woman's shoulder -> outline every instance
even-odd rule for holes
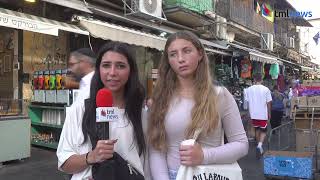
[[[76,102],[78,103],[74,103],[70,106],[66,108],[66,116],[69,116],[70,119],[75,119],[79,122],[83,120],[82,119],[85,109],[85,105],[84,102]]]
[[[214,89],[216,94],[218,98],[221,98],[225,96],[230,94],[229,90],[225,87],[221,85],[214,85]]]
[[[67,107],[71,110],[84,110],[85,105],[85,101],[78,101],[74,102],[71,106]]]

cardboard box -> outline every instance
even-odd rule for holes
[[[309,152],[302,152],[280,151],[267,151],[264,156],[264,174],[267,175],[278,176],[289,177],[304,178],[308,179],[312,177],[312,168],[313,154]]]
[[[301,130],[297,129],[296,132],[296,151],[301,152],[315,152],[315,145],[317,144],[318,153],[320,153],[320,139],[319,134],[320,136],[320,131],[314,130],[312,135],[309,133],[312,131],[308,130]]]
[[[310,126],[310,120],[308,119],[296,119],[295,122],[295,128],[298,129],[310,129],[311,124]]]
[[[313,80],[312,82],[312,86],[315,87],[320,87],[320,81],[318,80]]]
[[[56,100],[57,94],[56,90],[46,90],[45,92],[45,96],[46,100],[45,98],[46,103],[56,103],[57,98]]]
[[[314,81],[310,80],[303,80],[303,86],[312,86],[312,82]]]
[[[300,97],[293,97],[291,100],[291,109],[292,109],[296,106],[307,106],[307,98],[306,96],[302,96]]]
[[[312,118],[311,117],[311,113],[309,118],[301,119],[303,118],[296,118],[295,121],[295,128],[298,129],[309,130],[311,127]],[[312,129],[319,130],[320,130],[320,119],[318,118],[314,118],[313,122]]]
[[[313,97],[308,97],[307,99],[308,103],[307,101],[308,106],[311,106],[309,107],[314,106],[320,106],[320,96],[311,96]]]

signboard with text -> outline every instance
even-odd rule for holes
[[[43,22],[30,19],[23,17],[16,16],[0,12],[0,26],[3,26],[18,29],[24,30],[41,33],[56,36],[58,36],[58,31],[59,31],[58,27],[48,23]]]

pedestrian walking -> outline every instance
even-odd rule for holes
[[[284,103],[284,95],[278,90],[278,86],[274,86],[272,94],[271,112],[271,117],[270,122],[272,130],[273,129],[281,125],[281,122],[283,114],[284,108],[285,108]]]
[[[258,73],[254,75],[254,85],[253,85],[246,89],[245,97],[245,101],[247,101],[248,102],[250,118],[251,118],[252,124],[255,129],[255,134],[256,142],[258,142],[258,144],[256,148],[257,152],[257,156],[260,157],[263,153],[263,143],[266,136],[268,121],[271,117],[271,103],[272,99],[270,90],[262,84],[262,75]]]
[[[211,74],[210,76],[209,62],[202,43],[193,33],[186,31],[182,31],[172,34],[167,40],[159,69],[159,77],[153,93],[152,99],[154,103],[150,107],[148,135],[150,144],[150,164],[153,180],[175,180],[180,165],[192,166],[212,164],[220,164],[233,163],[248,153],[248,140],[241,119],[237,105],[233,97],[227,89],[213,84]],[[187,139],[193,138],[194,132],[200,129],[202,130],[197,142],[193,145],[184,146],[180,143]],[[221,139],[223,139],[223,130],[227,138],[228,143],[221,145]]]
[[[88,98],[90,93],[90,86],[91,80],[94,74],[96,60],[96,56],[94,52],[91,49],[87,48],[82,48],[75,51],[71,52],[68,62],[68,72],[76,81],[80,82],[79,87],[79,92],[76,99],[73,103],[80,102],[84,101],[84,99]]]

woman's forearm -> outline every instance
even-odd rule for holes
[[[69,157],[61,167],[62,170],[67,173],[71,174],[75,174],[80,172],[88,168],[88,165],[86,161],[86,154],[81,154],[83,155],[73,155]]]

